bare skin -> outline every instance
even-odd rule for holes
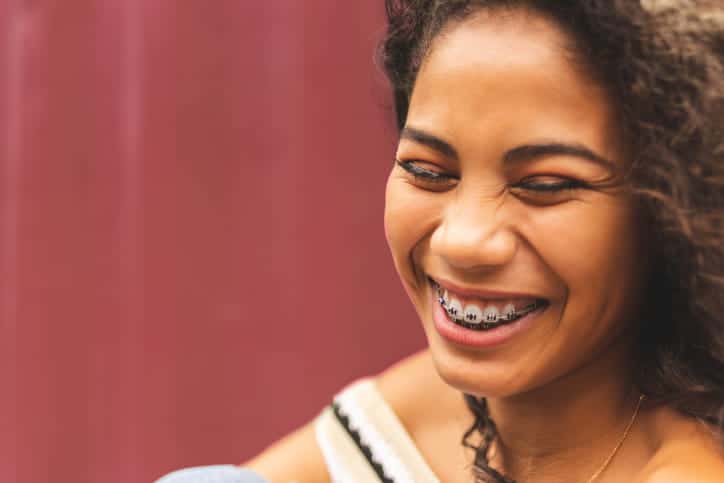
[[[423,351],[404,360],[379,375],[376,382],[387,402],[391,405],[430,466],[442,482],[473,482],[471,467],[473,453],[460,445],[461,437],[472,421],[472,416],[463,402],[461,394],[447,385],[436,373],[429,352]],[[684,482],[719,483],[724,481],[724,463],[712,434],[698,423],[665,408],[643,408],[625,443],[607,471],[599,481],[645,483],[680,483]],[[322,455],[315,441],[313,423],[309,423],[273,445],[251,460],[240,466],[253,469],[273,483],[326,483],[330,481]],[[604,435],[610,451],[620,433]],[[585,476],[578,480],[569,475],[558,481],[585,481]],[[541,481],[536,478],[518,481]]]
[[[445,482],[472,481],[472,455],[460,442],[473,417],[463,402],[462,393],[485,396],[498,433],[491,464],[519,483],[587,482],[617,446],[640,398],[630,378],[635,330],[648,269],[646,241],[635,202],[619,181],[628,165],[608,93],[570,60],[570,38],[549,20],[523,10],[482,12],[445,28],[435,40],[419,72],[386,194],[385,230],[395,266],[426,333],[430,350],[403,361],[377,377],[379,388],[405,426],[433,471]],[[724,482],[724,463],[711,433],[697,422],[666,408],[644,403],[623,445],[595,483]],[[510,294],[523,293],[548,300],[548,306],[529,326],[501,344],[476,345],[445,336],[430,278],[447,280],[464,289]],[[329,481],[309,425],[247,464],[275,482]],[[560,150],[542,155],[530,146],[583,146],[597,158]],[[573,188],[550,189],[572,180],[582,183]]]

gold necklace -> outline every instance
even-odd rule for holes
[[[628,435],[630,430],[633,425],[638,414],[643,400],[646,397],[642,394],[639,399],[632,417],[625,429],[624,433],[611,453],[607,458],[602,465],[586,483],[592,483],[602,474],[616,454],[622,445]]]

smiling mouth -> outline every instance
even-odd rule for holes
[[[454,293],[442,287],[434,279],[428,279],[437,294],[437,301],[442,307],[450,320],[456,324],[470,330],[483,331],[492,329],[515,322],[538,310],[545,309],[549,304],[548,300],[538,298],[516,299],[489,299],[465,297]]]

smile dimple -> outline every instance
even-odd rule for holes
[[[432,286],[437,291],[438,301],[453,321],[473,325],[487,325],[513,321],[536,309],[539,305],[539,301],[534,298],[496,299],[485,299],[477,297],[466,297],[443,288],[431,279]]]

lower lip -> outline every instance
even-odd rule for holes
[[[479,348],[488,348],[502,345],[531,326],[536,318],[546,310],[547,306],[542,307],[511,323],[502,325],[492,329],[478,331],[464,328],[450,320],[447,314],[439,303],[434,290],[431,290],[432,297],[432,316],[436,329],[441,336],[451,342],[465,346]]]

